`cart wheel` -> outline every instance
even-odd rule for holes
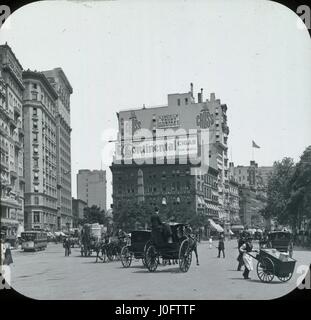
[[[274,277],[275,272],[274,267],[274,265],[271,259],[267,257],[263,257],[258,261],[257,268],[257,274],[259,278],[262,282],[268,283],[272,281]]]
[[[124,246],[121,251],[121,260],[123,267],[127,268],[130,267],[132,260],[132,254],[130,252],[128,247],[126,246]]]
[[[189,247],[189,243],[188,239],[185,239],[181,244],[179,251],[179,265],[180,269],[182,272],[186,272],[189,270],[192,260],[192,249],[191,251]]]
[[[158,257],[158,255],[155,246],[151,245],[149,245],[146,252],[145,258],[146,266],[150,272],[154,272],[157,268],[159,262]]]
[[[142,263],[144,267],[146,267],[146,263],[145,258],[142,258]]]
[[[286,276],[278,276],[278,277],[281,282],[285,282],[289,281],[292,277],[293,273],[292,272],[290,273]]]

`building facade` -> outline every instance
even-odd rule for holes
[[[58,209],[58,229],[66,229],[72,226],[73,221],[72,208],[71,174],[71,132],[72,130],[70,124],[70,95],[72,94],[73,90],[65,74],[61,68],[55,68],[55,69],[42,72],[49,81],[57,93],[58,97],[56,103],[56,122],[57,168],[57,187]]]
[[[268,181],[273,172],[273,167],[265,166],[267,167],[259,167],[255,161],[250,161],[250,166],[236,166],[236,168],[232,162],[229,165],[229,174],[231,180],[238,184],[239,188],[239,193],[240,217],[241,223],[248,227],[266,227],[267,221],[264,221],[260,211],[266,206],[267,198],[267,191]]]
[[[23,79],[25,88],[23,106],[24,115],[25,147],[24,167],[25,173],[25,229],[43,229],[55,232],[58,228],[57,221],[57,131],[56,115],[57,115],[56,103],[58,96],[56,92],[42,72],[28,71],[23,71]]]
[[[23,230],[24,222],[24,172],[23,168],[24,146],[23,138],[24,134],[22,125],[23,121],[22,102],[24,87],[22,79],[22,67],[15,55],[9,46],[6,44],[0,46],[0,131],[1,175],[1,230],[9,237],[14,237]]]
[[[106,170],[93,170],[93,171],[85,169],[86,170],[79,170],[77,177],[77,198],[82,200],[87,203],[88,207],[90,207],[94,205],[99,207],[102,210],[106,210],[106,183],[107,185],[106,176]]]
[[[84,210],[87,206],[87,203],[79,199],[72,198],[72,209],[73,223],[73,227],[76,228],[81,224],[81,222],[84,218]]]
[[[168,102],[165,106],[136,109],[121,111],[117,114],[119,123],[119,142],[116,149],[116,154],[111,169],[113,177],[113,195],[114,211],[117,209],[122,197],[126,201],[137,201],[141,198],[134,195],[141,183],[138,179],[139,166],[144,179],[144,200],[157,205],[162,202],[164,198],[167,203],[178,203],[175,201],[186,201],[196,213],[202,212],[207,216],[227,224],[230,220],[229,199],[229,183],[227,149],[229,129],[227,123],[227,106],[217,99],[213,93],[204,101],[202,88],[196,101],[193,94],[193,84],[188,93],[168,94]],[[126,189],[129,182],[122,182],[122,179],[129,179],[128,170],[133,176],[130,192],[126,193]],[[140,138],[143,134],[144,143],[139,142],[140,146],[135,145],[135,141]],[[180,181],[176,181],[176,171],[183,172],[179,177]],[[149,171],[155,178],[149,181]],[[167,184],[162,186],[164,174]],[[141,159],[145,165],[136,165]]]

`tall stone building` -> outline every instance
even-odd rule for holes
[[[106,171],[102,170],[95,170],[91,171],[91,170],[84,169],[79,171],[77,175],[77,198],[82,200],[87,203],[88,207],[90,207],[94,205],[106,211],[106,183],[107,185],[106,176]]]
[[[23,107],[24,115],[25,147],[25,157],[24,161],[25,177],[26,184],[25,189],[25,229],[44,229],[54,231],[58,230],[57,221],[57,130],[56,116],[57,114],[56,103],[58,96],[56,92],[43,73],[28,70],[23,72],[23,79],[25,87]]]
[[[240,217],[241,223],[248,227],[258,227],[263,228],[266,224],[261,214],[261,210],[266,206],[267,196],[266,192],[269,178],[273,172],[273,167],[265,166],[260,168],[255,161],[250,161],[250,166],[235,166],[231,161],[229,165],[229,174],[231,179],[239,184],[239,193]]]
[[[1,173],[1,216],[0,220],[1,231],[5,232],[8,237],[14,237],[23,229],[24,221],[24,180],[23,159],[24,153],[23,138],[24,134],[22,125],[23,121],[22,100],[24,88],[22,80],[22,67],[12,50],[7,44],[0,46],[0,140],[1,166],[0,175]]]
[[[168,94],[168,103],[164,106],[125,110],[118,113],[119,129],[119,141],[111,169],[113,177],[113,196],[114,210],[118,210],[118,206],[126,206],[129,201],[136,202],[145,201],[158,206],[165,202],[169,205],[175,205],[180,201],[188,205],[196,212],[202,212],[209,218],[226,223],[230,221],[229,198],[229,185],[227,147],[229,130],[226,117],[227,106],[217,99],[213,93],[204,102],[203,95],[203,89],[199,92],[196,102],[193,92],[193,84],[187,93]],[[135,141],[140,139],[139,133],[144,132],[143,139],[135,146]],[[143,165],[137,163],[143,161]]]
[[[72,226],[73,219],[72,210],[71,172],[71,132],[72,130],[70,124],[70,95],[72,94],[73,90],[65,74],[61,68],[56,68],[52,70],[42,72],[47,78],[57,93],[58,97],[56,101],[56,132],[57,150],[56,148],[57,156],[57,187],[58,209],[58,228],[63,229]]]

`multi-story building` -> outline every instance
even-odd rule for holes
[[[267,199],[266,192],[269,178],[273,172],[273,167],[258,167],[258,164],[254,161],[250,161],[250,166],[240,166],[234,167],[232,161],[229,165],[229,173],[232,180],[239,184],[240,208],[240,217],[241,221],[245,226],[254,227],[259,226],[263,227],[265,223],[260,211],[265,207]]]
[[[240,186],[249,187],[257,189],[266,189],[268,182],[269,178],[273,172],[273,166],[265,166],[259,167],[255,161],[250,161],[250,166],[239,166],[241,165],[235,167],[231,161],[229,167],[229,173]]]
[[[84,218],[84,210],[87,206],[87,203],[80,199],[78,199],[72,198],[72,208],[73,222],[73,226],[74,228],[78,227],[81,222]]]
[[[23,135],[24,135],[22,125],[23,121],[22,100],[24,88],[22,80],[22,67],[15,55],[9,46],[6,44],[0,46],[0,127],[1,179],[1,228],[6,233],[7,237],[16,236],[23,229],[24,221],[24,182],[23,159],[24,154]]]
[[[240,207],[239,202],[240,204],[239,188],[239,184],[235,181],[234,180],[229,178],[229,202],[230,220],[230,224],[233,225],[238,225],[241,223],[240,216]]]
[[[164,106],[127,110],[118,112],[119,130],[119,141],[117,145],[116,154],[111,169],[113,177],[113,195],[114,211],[118,209],[118,205],[125,205],[129,201],[137,201],[141,199],[160,206],[164,197],[167,204],[175,204],[179,201],[185,201],[197,212],[203,212],[208,216],[218,220],[229,221],[229,192],[227,142],[229,131],[226,114],[227,106],[215,98],[215,94],[211,94],[209,99],[203,100],[203,90],[199,91],[197,101],[194,100],[192,83],[190,93],[168,94],[168,104]],[[142,132],[144,139],[144,147],[133,145]],[[136,195],[140,187],[144,194],[144,197]],[[144,160],[144,165],[137,165],[140,160]],[[141,185],[142,175],[144,179],[144,189]],[[153,181],[150,180],[149,175],[154,176]],[[165,178],[167,182],[162,187]],[[180,172],[178,177],[176,171]],[[172,159],[177,161],[172,163]]]
[[[94,205],[99,207],[102,210],[106,210],[106,183],[107,185],[106,176],[106,170],[95,170],[91,171],[91,170],[84,169],[79,171],[77,175],[77,198],[82,200],[87,203],[88,207],[90,207]]]
[[[23,72],[23,79],[25,88],[23,106],[24,117],[25,145],[24,167],[25,173],[25,228],[30,229],[44,229],[54,231],[58,230],[57,221],[57,128],[56,117],[57,113],[56,104],[58,96],[53,87],[43,73],[28,70]]]
[[[56,68],[52,70],[42,72],[47,78],[57,93],[58,97],[56,103],[56,120],[57,170],[58,215],[58,229],[66,229],[72,225],[72,203],[71,180],[71,132],[72,130],[70,124],[70,95],[72,94],[73,90],[65,74],[61,68]]]

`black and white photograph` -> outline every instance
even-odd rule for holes
[[[134,309],[125,303],[116,308],[115,315],[136,315],[142,318],[180,314],[191,315],[195,307],[172,308],[169,301],[182,300],[270,300],[285,297],[294,290],[311,289],[311,73],[310,10],[308,5],[297,7],[296,12],[277,2],[265,0],[205,0],[167,1],[117,0],[113,1],[49,0],[29,3],[10,13],[10,6],[1,5],[0,50],[1,258],[0,290],[14,290],[22,296],[37,300],[120,300],[141,301],[164,300],[168,302],[157,310],[147,307]]]

